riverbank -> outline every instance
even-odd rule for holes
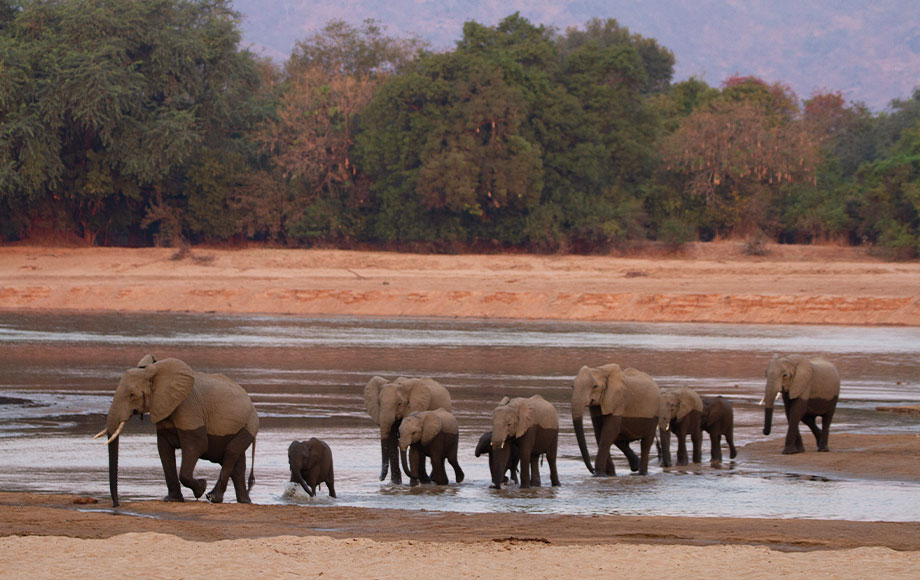
[[[747,256],[741,243],[690,244],[677,254],[647,254],[634,257],[499,255],[429,255],[323,250],[242,249],[196,249],[183,255],[172,249],[70,248],[10,245],[0,247],[0,310],[172,311],[309,315],[458,317],[660,322],[705,322],[785,324],[920,325],[920,263],[882,263],[858,249],[823,246],[769,246],[767,256]]]

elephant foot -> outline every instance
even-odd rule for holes
[[[191,481],[193,485],[188,486],[192,491],[196,499],[200,498],[204,494],[206,490],[206,479],[196,479]]]
[[[419,484],[419,479],[414,478],[410,478],[410,482],[409,483],[410,487],[418,486]]]
[[[494,483],[489,486],[490,489],[494,489],[498,490],[501,489],[501,485],[495,484]]]
[[[782,454],[795,454],[804,453],[804,449],[790,448],[784,448],[782,452]]]
[[[218,504],[223,502],[223,494],[219,494],[212,491],[206,494],[206,498],[209,502]]]
[[[818,450],[820,452],[829,452],[830,450],[829,448],[825,446],[826,447],[819,447]]]
[[[244,495],[237,495],[237,503],[244,504],[250,504],[253,502],[252,501],[248,494]]]
[[[184,497],[180,494],[178,495],[168,495],[163,498],[164,503],[165,502],[184,502]]]

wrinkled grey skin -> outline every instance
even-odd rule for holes
[[[306,493],[313,497],[319,484],[324,483],[329,491],[329,496],[335,498],[334,475],[332,451],[326,442],[316,438],[312,438],[305,441],[293,441],[290,445],[288,451],[291,482],[300,484]]]
[[[763,434],[769,436],[772,426],[774,400],[778,395],[782,396],[788,425],[783,454],[792,454],[805,452],[799,428],[799,422],[805,423],[810,429],[815,437],[819,451],[829,451],[828,445],[829,431],[840,392],[840,380],[835,365],[821,358],[798,355],[774,356],[767,367],[765,395],[762,403],[765,407]],[[816,422],[819,416],[822,420],[822,427],[818,427]]]
[[[662,390],[660,394],[659,413],[659,436],[662,465],[666,467],[671,467],[670,438],[672,433],[677,437],[678,445],[677,460],[676,465],[681,466],[688,464],[688,457],[686,445],[686,439],[689,434],[692,445],[692,463],[700,463],[702,438],[701,417],[703,409],[703,402],[697,393],[688,387],[681,387],[673,390]]]
[[[420,479],[419,466],[423,464],[425,457],[430,457],[432,469],[430,481],[438,485],[448,485],[448,479],[444,463],[448,461],[453,468],[457,484],[462,483],[465,477],[457,458],[459,435],[459,429],[457,421],[453,414],[443,409],[415,412],[404,418],[399,429],[399,446],[402,453],[403,468],[410,479],[410,486],[418,485]],[[407,454],[409,461],[405,462]]]
[[[510,481],[518,484],[518,464],[520,460],[520,450],[516,439],[512,439],[510,445],[509,454],[508,459],[501,473],[501,477],[502,483],[506,484]],[[484,454],[489,456],[490,473],[493,473],[502,466],[493,465],[495,458],[492,453],[492,431],[486,431],[480,438],[475,449],[475,457],[479,457]],[[510,477],[503,475],[510,470]],[[493,483],[492,487],[495,487]]]
[[[556,463],[558,440],[558,416],[554,406],[538,394],[528,398],[503,398],[493,411],[492,420],[491,455],[490,468],[492,472],[492,488],[500,489],[504,479],[505,466],[509,463],[512,448],[517,445],[520,455],[520,488],[540,487],[539,458],[544,454],[550,470],[551,483],[554,487],[560,485]]]

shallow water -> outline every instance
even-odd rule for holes
[[[630,476],[622,456],[614,449],[618,478],[592,478],[583,465],[572,430],[568,403],[571,380],[581,365],[615,362],[649,371],[663,387],[691,386],[703,394],[723,394],[735,405],[736,445],[761,439],[763,371],[773,352],[818,353],[836,362],[844,383],[833,430],[869,433],[920,431],[918,419],[874,411],[877,404],[894,405],[920,401],[920,330],[907,328],[661,324],[328,318],[170,314],[0,314],[0,443],[0,490],[63,492],[108,498],[107,456],[101,442],[90,437],[100,429],[120,375],[147,353],[181,358],[197,370],[227,374],[249,390],[261,416],[252,499],[258,503],[295,503],[477,512],[512,511],[547,513],[677,515],[919,521],[920,484],[852,479],[829,480],[806,473],[773,472],[741,461],[717,470],[707,466],[664,470],[651,461],[649,477]],[[362,386],[372,376],[431,375],[449,387],[461,429],[461,462],[467,480],[444,488],[395,486],[378,481],[380,455],[377,429],[363,409]],[[490,428],[491,410],[502,396],[528,396],[536,392],[555,404],[560,414],[560,488],[490,490],[487,460],[472,455],[479,435]],[[121,439],[119,490],[124,500],[161,498],[166,492],[151,423],[134,419]],[[324,488],[313,500],[289,484],[286,451],[289,441],[313,436],[326,440],[334,450],[337,499],[329,499]],[[213,482],[218,466],[200,461],[197,473]],[[773,429],[778,453],[786,426],[780,415]],[[703,460],[708,460],[709,444],[704,440]]]

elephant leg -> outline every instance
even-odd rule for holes
[[[783,392],[784,408],[786,411],[788,425],[783,454],[793,454],[805,452],[799,428],[799,424],[803,417],[807,406],[807,400],[800,398],[793,401],[789,398],[787,393]]]
[[[631,448],[628,440],[619,440],[614,443],[621,451],[627,459],[631,471],[634,472],[638,471],[640,462],[639,458]],[[616,474],[611,471],[610,475]],[[612,468],[612,461],[611,463],[611,470]]]
[[[601,445],[601,439],[604,426],[607,421],[610,417],[604,415],[599,405],[589,406],[589,410],[595,435],[595,439],[599,449]],[[609,462],[603,473],[609,476],[615,476],[615,470],[612,462]],[[594,470],[597,471],[596,465]],[[609,442],[607,447],[609,450]],[[626,459],[629,459],[628,454]]]
[[[231,476],[242,466],[243,480],[245,473],[245,452],[254,439],[244,428],[227,441],[225,437],[209,437],[209,447],[206,457],[216,459],[221,465],[221,470],[213,489],[206,496],[211,503],[222,503],[224,494]],[[234,479],[234,487],[237,499],[241,503],[251,503],[245,484],[239,486]]]
[[[688,464],[688,458],[686,444],[686,431],[683,425],[681,425],[680,430],[677,434],[677,441],[678,445],[676,466],[677,465],[683,466]]]
[[[560,485],[556,463],[558,442],[558,431],[552,438],[546,453],[546,460],[549,465],[551,481],[551,485],[556,487]]]
[[[640,441],[640,463],[638,473],[640,475],[647,475],[649,458],[651,447],[654,440],[654,425],[650,430]]]
[[[530,466],[531,473],[530,482],[531,487],[539,487],[542,485],[541,482],[539,466],[540,460],[540,454],[534,454],[531,459]]]
[[[419,460],[417,470],[418,478],[421,483],[431,483],[433,478],[429,476],[429,473],[426,469],[426,460],[428,456],[424,453],[419,455]],[[435,466],[432,460],[432,470],[431,474],[433,477]]]
[[[829,452],[828,442],[829,436],[829,431],[835,410],[836,400],[828,412],[822,415],[822,423],[821,436],[818,442],[818,452]]]
[[[817,416],[807,414],[803,417],[802,422],[807,425],[815,438],[817,446],[818,446],[820,450],[822,434],[820,429],[817,424]]]
[[[694,414],[694,416],[691,422],[691,429],[690,434],[692,446],[692,463],[701,463],[702,457],[702,431],[699,416]]]
[[[206,489],[206,479],[194,479],[194,469],[199,458],[208,451],[208,437],[204,427],[190,431],[177,431],[181,447],[181,466],[179,470],[179,482],[192,491],[196,499],[202,496]]]
[[[398,445],[398,424],[394,424],[390,432],[388,439],[389,470],[392,484],[402,484],[400,461],[400,452]]]
[[[714,427],[710,433],[711,445],[711,463],[715,464],[719,464],[722,462],[721,441],[721,432],[718,428]]]
[[[447,453],[447,459],[454,471],[455,475],[455,480],[458,484],[463,482],[465,475],[459,464],[457,457],[459,439],[457,438],[450,443]],[[504,474],[504,469],[502,472],[502,477]]]
[[[533,449],[532,445],[522,440],[520,447],[520,468],[519,472],[520,484],[520,489],[529,488],[531,484],[531,476],[533,472],[532,449]]]
[[[623,417],[611,415],[606,417],[603,423],[601,434],[598,444],[598,450],[595,462],[595,475],[598,476],[604,475],[615,476],[615,468],[610,456],[610,448],[618,438]]]
[[[449,484],[446,472],[445,463],[446,458],[444,456],[442,451],[439,451],[431,456],[432,469],[431,474],[431,480],[438,485],[445,485]]]
[[[248,493],[245,474],[246,470],[246,460],[244,453],[236,463],[230,474],[230,479],[233,484],[236,497],[237,503],[252,503]]]
[[[178,440],[175,433],[168,433],[164,430],[157,429],[157,443],[159,455],[164,472],[168,493],[164,500],[168,502],[182,502],[184,499],[181,490],[179,478],[176,466],[175,450],[178,446]]]
[[[327,486],[328,491],[330,497],[335,498],[336,496],[334,485],[334,471],[331,465],[329,468],[328,474],[324,482]]]

